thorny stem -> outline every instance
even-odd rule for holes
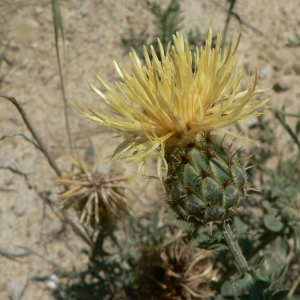
[[[274,241],[277,236],[275,233],[270,233],[268,232],[260,238],[261,242],[261,243],[246,255],[246,258],[248,261],[253,257],[261,250],[265,248],[265,246],[269,244],[273,241]],[[222,280],[219,282],[217,286],[219,287],[223,285],[223,283],[227,281],[234,273],[235,275],[236,269],[234,265],[223,277],[222,275]]]
[[[223,222],[223,226],[221,228],[223,235],[227,245],[235,260],[238,269],[243,277],[247,279],[248,282],[247,287],[249,292],[250,300],[254,300],[258,299],[263,300],[265,299],[263,292],[258,285],[257,287],[256,285],[256,281],[251,268],[249,266],[238,244],[238,242],[236,238],[233,234],[231,230],[231,228],[229,224],[225,222]]]
[[[233,234],[230,226],[228,223],[224,222],[223,224],[223,228],[222,229],[224,238],[229,248],[229,249],[233,255],[236,262],[238,268],[241,273],[248,273],[250,272],[250,268],[239,246],[236,238]]]
[[[17,109],[21,115],[24,121],[24,122],[28,129],[31,133],[38,144],[40,146],[41,150],[47,159],[50,165],[54,170],[58,176],[62,176],[61,172],[52,156],[51,155],[48,149],[43,141],[40,136],[35,129],[35,128],[28,117],[25,111],[21,105],[15,98],[2,95],[0,95],[1,98],[4,98],[10,101]]]

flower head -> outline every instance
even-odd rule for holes
[[[161,168],[162,164],[168,169],[165,152],[180,139],[193,140],[199,133],[205,135],[215,130],[221,130],[226,126],[248,120],[259,114],[258,110],[264,106],[268,100],[261,101],[250,99],[256,94],[262,92],[256,88],[257,80],[257,71],[253,82],[247,90],[241,91],[240,86],[245,72],[239,69],[237,49],[241,35],[234,46],[232,38],[223,57],[221,53],[221,32],[217,34],[216,46],[212,49],[212,28],[209,28],[205,47],[197,48],[193,55],[187,40],[180,32],[173,36],[173,45],[165,52],[159,39],[160,61],[153,48],[150,49],[151,59],[148,51],[144,45],[145,66],[142,64],[134,51],[130,53],[132,68],[130,74],[120,65],[115,62],[115,67],[123,82],[117,83],[118,92],[110,87],[98,76],[99,81],[106,90],[106,95],[92,85],[93,90],[102,98],[99,112],[89,108],[89,113],[85,113],[86,117],[110,128],[125,139],[117,148],[112,159],[124,159],[128,161],[140,161],[140,167],[144,167],[146,159],[152,157],[158,158],[158,173],[162,179]]]
[[[77,158],[69,156],[71,162],[77,170],[73,172],[69,172],[56,180],[60,185],[69,186],[69,189],[59,195],[63,202],[63,208],[67,209],[74,206],[80,215],[80,222],[89,224],[93,227],[112,225],[121,217],[125,214],[129,212],[128,205],[129,198],[124,189],[129,187],[126,183],[132,176],[121,175],[122,169],[108,174],[100,173],[96,170],[104,148],[102,148],[96,161],[94,166],[89,166],[79,155]]]

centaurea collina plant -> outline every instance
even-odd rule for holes
[[[241,37],[241,33],[234,45],[232,38],[222,56],[221,46],[222,36],[218,31],[215,48],[212,47],[212,28],[209,28],[205,47],[196,48],[195,53],[191,52],[187,39],[180,33],[173,36],[173,44],[165,52],[159,40],[160,61],[152,46],[150,50],[151,60],[148,50],[144,47],[145,66],[143,65],[133,50],[130,54],[132,69],[129,73],[122,65],[115,63],[116,69],[122,80],[117,85],[118,91],[112,88],[99,77],[99,81],[106,91],[104,93],[92,85],[93,89],[102,99],[98,110],[90,108],[88,113],[84,113],[87,118],[111,129],[125,139],[115,150],[111,160],[140,161],[140,169],[145,169],[145,163],[148,158],[156,158],[158,176],[168,196],[167,202],[176,214],[177,218],[196,226],[217,224],[222,230],[228,246],[235,258],[239,270],[249,284],[246,286],[260,297],[260,292],[255,283],[256,277],[255,272],[249,266],[241,252],[228,223],[233,216],[240,211],[246,194],[247,178],[244,166],[240,164],[235,154],[214,132],[219,131],[232,135],[234,134],[223,129],[230,125],[246,121],[261,114],[261,109],[266,106],[268,99],[258,101],[254,96],[264,91],[257,88],[257,70],[252,83],[249,79],[249,88],[241,91],[241,82],[245,75],[245,71],[239,67],[237,50]]]

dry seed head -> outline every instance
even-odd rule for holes
[[[69,155],[69,159],[76,169],[74,172],[69,172],[64,176],[57,179],[56,182],[63,186],[69,186],[68,190],[60,194],[60,198],[63,200],[62,203],[64,210],[73,206],[80,215],[80,222],[88,224],[95,228],[114,224],[121,217],[129,212],[128,207],[129,196],[126,194],[125,189],[131,187],[125,183],[133,177],[122,175],[122,170],[118,170],[107,174],[102,174],[97,171],[97,167],[102,155],[104,148],[102,148],[96,161],[93,167],[88,164],[78,155],[77,158]]]
[[[205,299],[206,297],[213,296],[213,292],[209,290],[209,284],[216,279],[217,271],[213,269],[212,251],[202,250],[196,252],[195,248],[191,243],[186,244],[183,239],[183,235],[178,235],[171,238],[160,248],[156,248],[152,246],[148,246],[143,249],[139,264],[141,269],[139,280],[140,286],[143,294],[142,299],[156,300],[159,299],[163,300],[192,299]]]

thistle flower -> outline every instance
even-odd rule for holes
[[[197,48],[193,56],[188,43],[180,32],[173,36],[173,45],[165,52],[159,39],[160,61],[153,48],[150,49],[152,59],[144,46],[145,66],[141,62],[133,50],[130,54],[132,69],[131,74],[115,62],[116,69],[123,81],[116,84],[120,93],[110,87],[98,76],[99,81],[106,90],[106,95],[92,85],[93,90],[102,98],[99,112],[89,108],[89,113],[85,113],[86,117],[110,128],[126,140],[116,148],[112,160],[140,161],[140,169],[144,168],[146,158],[157,158],[157,167],[158,175],[169,196],[168,203],[175,212],[178,219],[200,225],[227,220],[239,211],[246,193],[246,184],[247,180],[245,170],[235,158],[230,149],[213,136],[212,132],[219,130],[230,133],[223,128],[229,125],[245,121],[259,115],[261,110],[269,100],[253,100],[252,97],[262,91],[257,88],[257,70],[253,84],[249,83],[249,88],[243,91],[240,88],[245,72],[239,69],[237,49],[241,37],[240,33],[235,46],[231,38],[223,58],[221,48],[221,32],[217,33],[216,46],[212,49],[212,28],[209,28],[205,47]],[[162,173],[163,166],[166,171]]]
[[[74,172],[69,172],[64,176],[57,179],[56,182],[63,186],[68,186],[71,188],[60,194],[60,198],[64,201],[62,203],[64,210],[73,206],[80,215],[80,222],[89,224],[94,228],[113,224],[122,216],[128,213],[128,206],[129,196],[125,193],[125,189],[130,187],[125,183],[133,176],[125,176],[121,174],[123,170],[119,170],[106,174],[102,174],[96,171],[104,149],[103,146],[93,167],[89,165],[79,156],[77,158],[69,156],[70,161],[75,167],[78,170]]]
[[[204,299],[215,294],[209,288],[210,283],[217,278],[217,272],[213,267],[212,251],[202,250],[197,253],[191,243],[187,244],[183,241],[183,235],[180,234],[169,239],[161,248],[157,248],[149,246],[143,249],[139,264],[141,270],[139,279],[139,283],[142,293],[142,299],[160,299],[164,300],[181,299]]]
[[[139,161],[143,167],[147,158],[157,157],[158,161],[158,173],[160,178],[162,177],[161,168],[162,161],[167,173],[168,164],[165,158],[165,151],[181,139],[194,140],[197,133],[206,134],[215,130],[221,130],[226,126],[248,120],[260,114],[258,110],[266,105],[267,101],[251,100],[252,96],[262,91],[257,89],[257,71],[253,83],[247,90],[240,91],[240,83],[246,72],[238,69],[238,56],[236,52],[241,37],[241,33],[235,45],[231,39],[223,58],[221,54],[221,32],[217,34],[216,46],[212,50],[212,28],[209,28],[205,47],[197,48],[193,58],[187,39],[180,33],[173,36],[174,45],[165,53],[160,40],[158,40],[160,50],[161,62],[158,58],[152,46],[150,50],[152,61],[145,46],[144,51],[146,65],[142,65],[134,50],[130,54],[132,70],[129,74],[123,67],[115,62],[116,69],[122,80],[117,86],[120,93],[110,87],[98,76],[98,80],[107,91],[106,95],[94,86],[91,85],[94,90],[102,99],[99,112],[90,108],[90,113],[85,113],[86,117],[110,128],[126,140],[115,150],[113,159],[123,158],[128,161]]]

